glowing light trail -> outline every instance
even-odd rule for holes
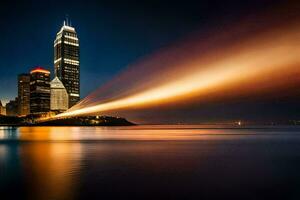
[[[143,90],[130,94],[108,102],[96,102],[96,106],[83,103],[66,112],[56,116],[55,118],[94,114],[114,110],[134,107],[154,105],[160,103],[183,100],[187,98],[207,93],[213,90],[221,92],[224,87],[237,87],[241,82],[260,87],[257,83],[267,76],[290,72],[299,72],[300,56],[300,33],[299,26],[292,26],[285,30],[279,30],[270,32],[266,32],[250,39],[242,41],[237,45],[230,47],[223,48],[223,53],[212,52],[203,56],[201,54],[191,62],[188,56],[185,61],[177,65],[166,66],[176,72],[166,71],[166,74],[170,73],[170,79],[166,81],[161,76],[158,71],[157,77],[152,78],[158,83],[153,85],[151,88],[147,87]],[[275,82],[280,80],[273,80]]]

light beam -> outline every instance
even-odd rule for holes
[[[217,46],[208,52],[202,53],[194,52],[191,58],[187,53],[185,59],[181,56],[180,63],[175,63],[172,59],[176,60],[176,54],[164,54],[168,57],[159,57],[155,62],[163,61],[166,66],[162,69],[155,69],[150,78],[145,79],[145,83],[143,86],[143,75],[137,84],[140,89],[135,91],[131,88],[122,90],[119,95],[93,102],[88,97],[76,106],[66,112],[56,116],[56,118],[96,114],[100,114],[107,111],[157,105],[159,103],[166,103],[176,101],[182,101],[188,98],[208,93],[213,90],[221,93],[224,88],[232,88],[233,94],[240,92],[233,89],[237,87],[240,91],[244,90],[238,84],[252,84],[255,91],[264,86],[257,84],[266,77],[276,74],[283,75],[277,80],[273,82],[285,80],[288,73],[299,73],[300,69],[300,31],[298,22],[284,27],[285,28],[265,31],[249,38],[239,40],[231,45]],[[194,46],[201,45],[196,40]],[[148,75],[144,73],[144,78]],[[120,88],[125,87],[120,84]],[[126,80],[123,81],[126,86]]]

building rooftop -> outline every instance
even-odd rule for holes
[[[64,85],[63,84],[58,77],[55,77],[50,83],[50,85],[51,89],[55,89],[53,88],[58,89],[65,89]]]
[[[43,73],[50,74],[50,71],[47,70],[39,66],[37,67],[36,67],[32,70],[31,70],[30,74],[35,73]]]
[[[74,32],[75,34],[75,29],[72,25],[68,23],[68,22],[67,20],[67,24],[65,20],[63,23],[63,25],[60,30],[57,34],[57,35],[61,34],[64,30]]]

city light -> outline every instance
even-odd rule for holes
[[[34,73],[43,73],[50,74],[50,71],[47,70],[42,68],[43,67],[36,67],[35,69],[31,70],[30,74],[31,72],[31,74]]]

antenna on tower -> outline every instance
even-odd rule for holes
[[[69,26],[69,18],[68,20],[69,17],[67,13],[65,17],[66,19],[66,25]]]

